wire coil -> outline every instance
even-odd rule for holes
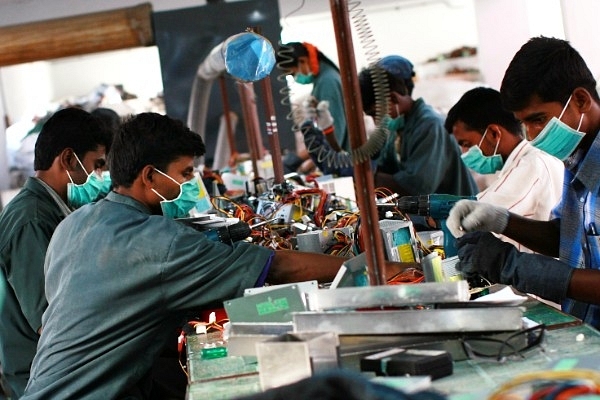
[[[282,105],[290,106],[290,111],[285,118],[293,122],[291,130],[302,132],[307,151],[314,156],[318,163],[332,169],[349,168],[356,164],[368,161],[382,149],[386,142],[390,133],[386,126],[387,102],[390,92],[385,72],[380,68],[375,68],[380,58],[373,34],[360,1],[349,2],[349,12],[352,24],[356,31],[360,44],[366,55],[373,84],[376,102],[376,119],[379,123],[375,130],[371,133],[364,144],[357,148],[352,149],[350,153],[343,151],[337,152],[328,146],[323,139],[311,131],[315,127],[310,124],[297,122],[295,111],[291,106],[291,89],[286,84],[280,91]],[[294,60],[292,56],[293,49],[279,42],[278,56],[280,60],[277,64],[278,69],[285,71],[276,78],[282,82],[287,82],[286,76],[291,74],[290,66]]]

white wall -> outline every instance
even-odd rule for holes
[[[390,54],[398,54],[410,59],[416,66],[431,58],[461,46],[476,46],[478,41],[475,20],[474,0],[455,0],[453,1],[422,1],[418,3],[408,2],[403,6],[401,2],[369,6],[367,1],[362,1],[365,6],[350,10],[350,20],[353,30],[353,39],[357,69],[367,66],[373,59],[365,54],[365,42],[360,39],[359,32],[366,28],[372,33],[371,38],[374,42],[375,48],[381,57]],[[282,20],[282,42],[306,41],[315,45],[332,60],[337,61],[337,53],[334,29],[330,11],[308,16],[291,16]],[[365,16],[366,24],[358,24],[359,16]]]

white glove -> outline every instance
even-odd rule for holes
[[[313,122],[317,120],[317,110],[315,106],[316,104],[316,98],[315,100],[313,96],[308,99],[303,101],[302,104],[302,108],[304,116],[304,121],[311,121]]]
[[[458,238],[462,236],[466,233],[475,231],[492,232],[500,234],[505,230],[509,219],[509,211],[505,208],[495,206],[487,203],[464,199],[457,202],[450,211],[446,222],[448,228],[454,237]]]
[[[334,122],[334,119],[331,114],[329,110],[329,101],[323,100],[318,103],[317,108],[317,127],[322,131],[332,126]]]

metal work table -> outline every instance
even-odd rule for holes
[[[543,350],[536,349],[528,353],[525,359],[510,361],[500,364],[491,362],[468,360],[454,362],[454,371],[452,375],[433,381],[432,387],[446,394],[451,400],[472,400],[485,398],[485,394],[518,375],[524,373],[549,369],[559,361],[565,364],[576,365],[577,359],[593,354],[600,354],[600,332],[570,315],[561,312],[545,304],[530,298],[525,304],[526,310],[524,316],[536,322],[546,324],[547,328]],[[600,369],[600,357],[596,366]]]
[[[574,365],[577,359],[593,353],[600,354],[600,332],[577,319],[550,306],[530,298],[523,305],[525,309],[524,316],[538,323],[544,323],[547,328],[543,350],[535,349],[528,353],[525,359],[510,361],[501,364],[486,361],[470,360],[455,361],[452,375],[432,381],[432,388],[446,394],[450,400],[463,400],[480,399],[499,385],[510,380],[521,373],[549,369],[555,363],[562,361]],[[204,399],[208,396],[213,399],[228,399],[259,392],[260,388],[256,359],[251,357],[239,357],[234,360],[236,370],[241,372],[234,377],[227,377],[205,381],[197,379],[188,386],[188,400]],[[341,364],[343,368],[356,369],[357,358],[347,357],[348,349],[353,346],[353,339],[340,337]],[[198,351],[193,342],[188,342],[188,366],[191,371],[199,365]],[[376,337],[372,338],[374,344],[389,343],[391,347],[396,345],[393,337]],[[231,368],[231,359],[222,368]],[[600,357],[597,366],[600,368]],[[221,369],[215,364],[216,370]]]

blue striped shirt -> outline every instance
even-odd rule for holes
[[[600,226],[600,135],[597,136],[586,154],[575,153],[570,159],[565,162],[565,176],[562,200],[552,212],[552,218],[560,219],[560,238],[559,259],[573,268],[585,268],[600,269],[600,232],[595,228]],[[565,299],[562,305],[564,311],[572,314],[597,328],[600,328],[600,306],[575,301],[571,299]]]

